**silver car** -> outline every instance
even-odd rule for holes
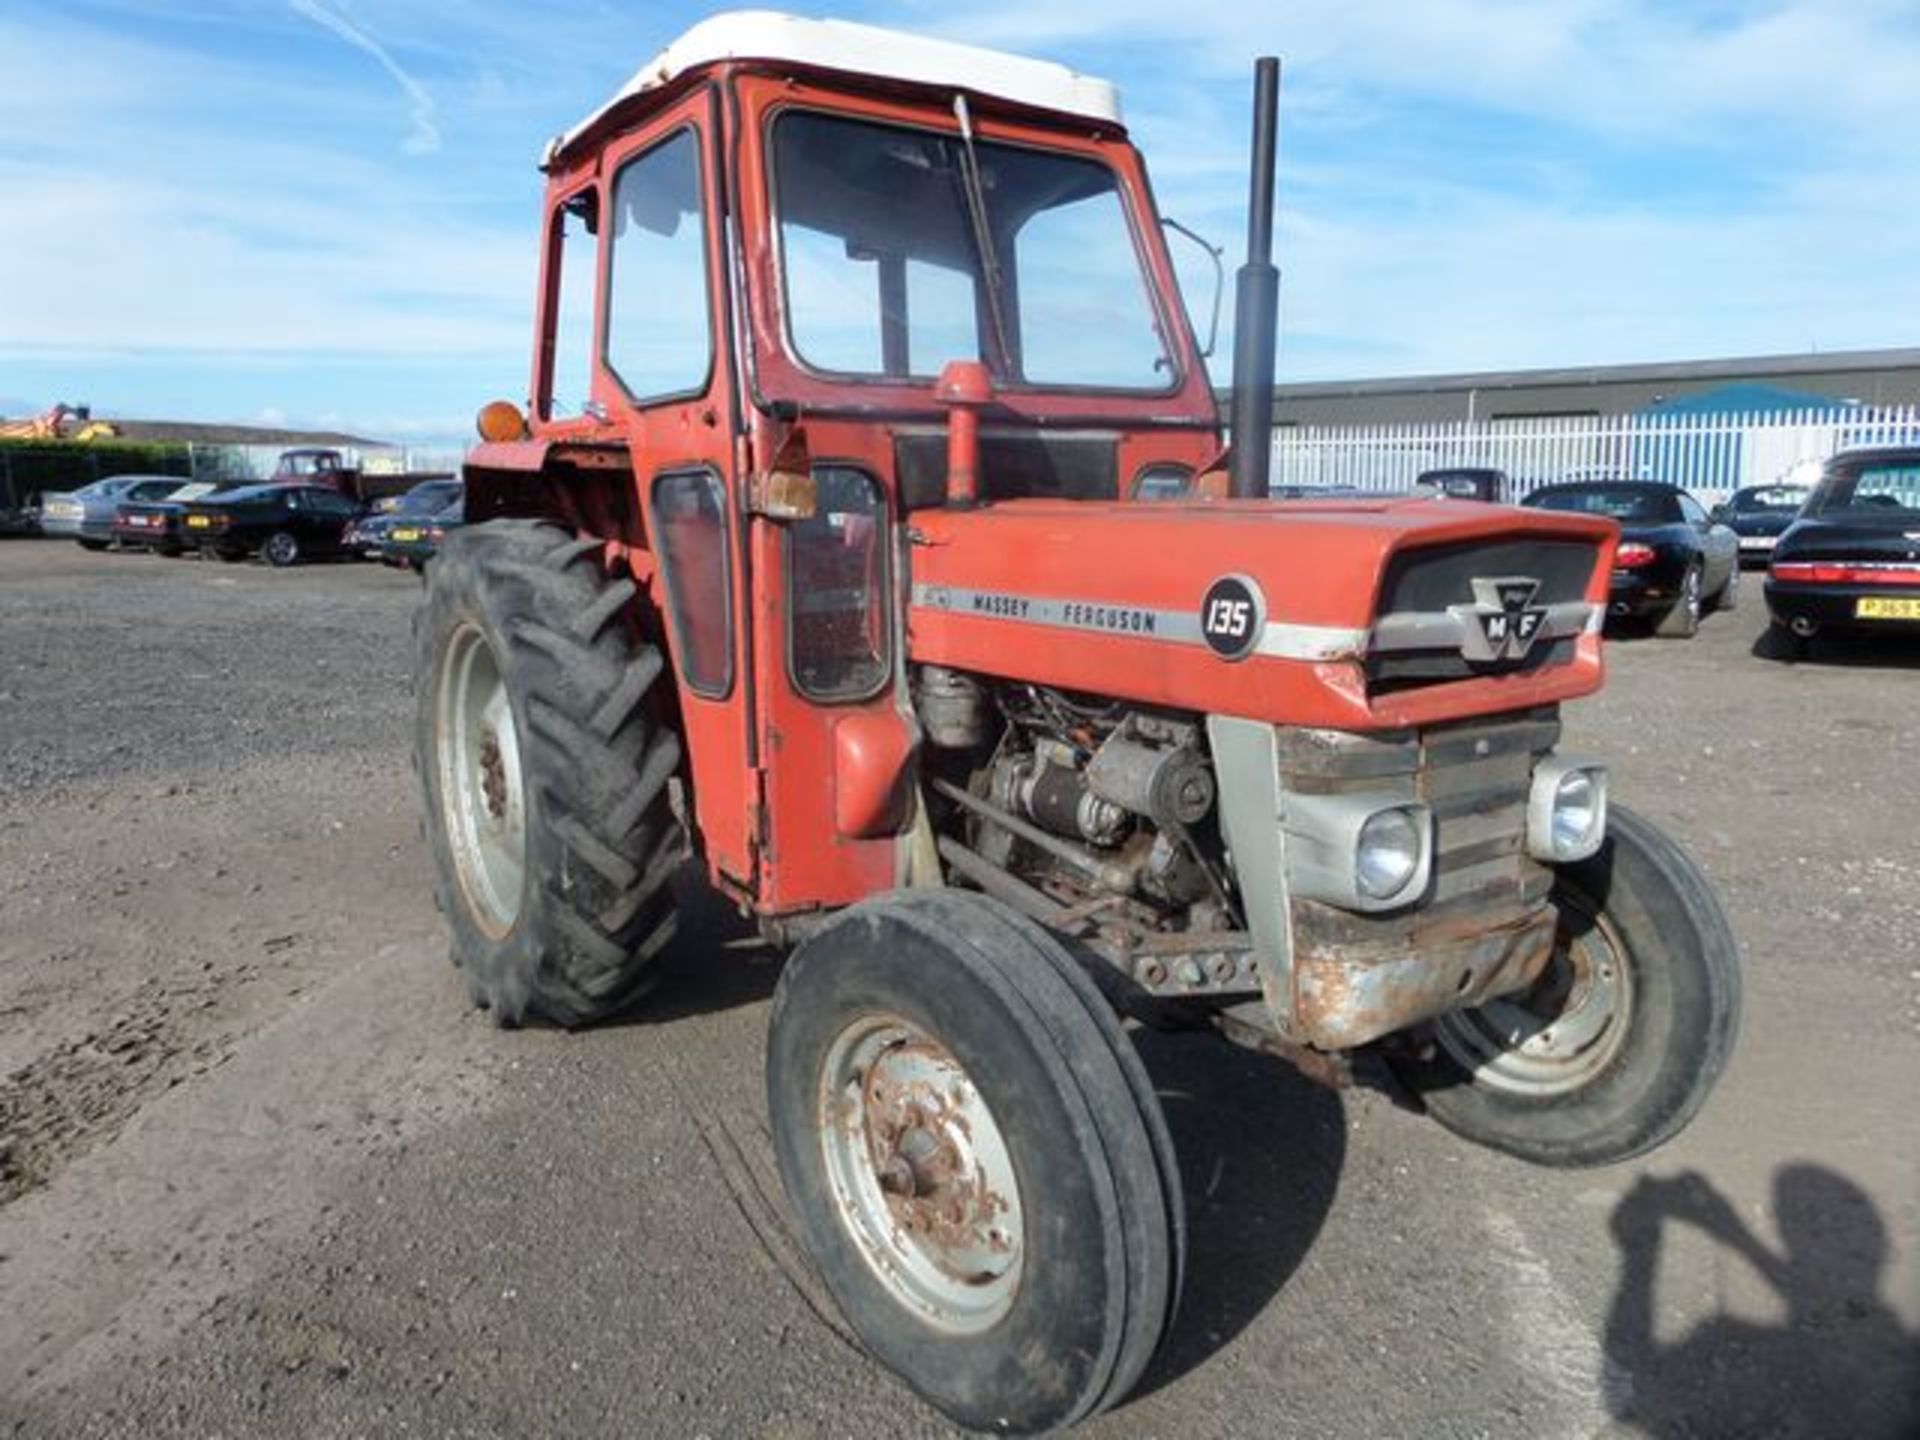
[[[112,541],[116,508],[125,501],[161,500],[187,483],[180,477],[144,475],[123,475],[97,481],[73,492],[44,495],[40,515],[41,530],[46,536],[72,538],[86,549],[105,550]]]

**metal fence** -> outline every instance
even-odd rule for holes
[[[1748,414],[1581,416],[1365,426],[1299,426],[1277,429],[1273,441],[1273,485],[1350,486],[1369,491],[1396,491],[1410,488],[1423,470],[1452,467],[1488,467],[1506,472],[1511,488],[1503,498],[1515,500],[1541,485],[1573,478],[1660,479],[1681,485],[1711,504],[1743,486],[1779,481],[1803,461],[1821,461],[1842,450],[1880,444],[1920,444],[1920,406],[1856,407]]]

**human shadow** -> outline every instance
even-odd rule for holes
[[[1346,1151],[1346,1117],[1340,1097],[1279,1060],[1222,1042],[1210,1032],[1141,1032],[1133,1036],[1163,1106],[1182,1172],[1189,1242],[1180,1309],[1135,1396],[1147,1395],[1198,1367],[1252,1323],[1271,1303],[1308,1253],[1329,1214]]]
[[[1699,1174],[1641,1179],[1615,1209],[1610,1225],[1622,1256],[1622,1275],[1605,1330],[1606,1372],[1601,1382],[1615,1419],[1649,1437],[1845,1436],[1850,1440],[1888,1440],[1920,1434],[1920,1347],[1878,1292],[1890,1249],[1886,1226],[1868,1196],[1853,1181],[1815,1163],[1799,1162],[1781,1167],[1774,1176],[1774,1210],[1781,1244],[1777,1252],[1756,1236],[1727,1199]],[[1667,1222],[1690,1224],[1746,1263],[1774,1291],[1787,1313],[1778,1326],[1721,1314],[1701,1322],[1684,1338],[1667,1342],[1656,1335],[1656,1273]]]

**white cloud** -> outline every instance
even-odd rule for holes
[[[441,141],[435,102],[423,86],[395,60],[385,47],[349,19],[314,0],[288,0],[289,7],[298,14],[327,29],[349,44],[367,53],[392,77],[408,101],[412,128],[402,148],[409,154],[427,154],[440,149]]]

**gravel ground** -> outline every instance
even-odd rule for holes
[[[699,895],[654,1008],[588,1035],[494,1031],[466,1005],[430,900],[407,760],[407,626],[417,582],[366,566],[274,571],[0,544],[0,1296],[0,1424],[30,1435],[927,1435],[938,1422],[852,1345],[790,1238],[764,1127],[759,1050],[777,958],[752,947]],[[1920,1084],[1920,650],[1850,651],[1794,668],[1754,657],[1763,611],[1756,587],[1691,643],[1621,642],[1606,695],[1569,711],[1567,745],[1612,761],[1617,793],[1686,840],[1720,886],[1748,961],[1746,1032],[1722,1091],[1686,1136],[1640,1164],[1578,1175],[1540,1171],[1470,1148],[1375,1096],[1321,1091],[1279,1065],[1193,1037],[1140,1037],[1180,1147],[1194,1231],[1190,1281],[1178,1324],[1138,1397],[1088,1430],[1110,1436],[1905,1436],[1920,1430],[1920,1162],[1910,1103]]]

